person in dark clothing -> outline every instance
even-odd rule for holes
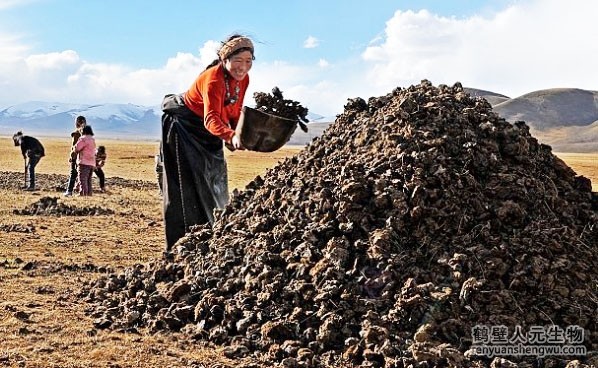
[[[45,156],[45,151],[43,146],[39,140],[33,137],[22,135],[24,134],[20,131],[13,135],[14,146],[20,146],[23,157],[25,161],[25,169],[26,185],[25,190],[30,191],[35,191],[35,166],[40,162],[41,157]],[[29,180],[27,186],[27,175]]]
[[[87,125],[85,116],[77,116],[75,120],[75,130],[71,134],[71,151],[69,156],[70,170],[69,178],[67,184],[67,188],[64,194],[66,196],[71,196],[73,192],[78,175],[77,154],[74,150],[74,146],[82,135],[82,129]]]
[[[99,191],[103,193],[105,192],[105,175],[103,169],[107,159],[107,156],[105,146],[99,146],[96,151],[96,162],[95,166],[94,171],[99,180],[100,189]]]
[[[155,165],[156,179],[158,184],[159,192],[158,190],[159,196],[163,196],[163,161],[161,151],[161,149],[159,153],[155,155]]]
[[[163,188],[164,218],[166,241],[166,252],[170,251],[175,243],[194,225],[210,223],[214,222],[214,210],[225,206],[229,201],[227,168],[223,150],[224,142],[229,149],[243,149],[240,139],[234,130],[240,117],[244,98],[249,82],[249,73],[254,59],[254,49],[252,41],[246,37],[236,34],[224,41],[218,52],[218,56],[196,79],[185,93],[165,95],[162,105],[162,138],[161,145],[164,173]]]

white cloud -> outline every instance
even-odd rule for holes
[[[78,69],[76,73],[68,76],[68,91],[77,90],[82,97],[82,101],[130,102],[145,105],[159,105],[163,96],[169,93],[180,93],[187,89],[194,79],[205,66],[199,57],[186,53],[178,53],[175,57],[168,59],[163,67],[156,69],[140,69],[136,70],[122,66],[107,64],[95,64],[87,63]]]
[[[221,45],[220,42],[210,40],[205,42],[203,46],[199,49],[201,64],[205,66],[209,65],[212,61],[218,58],[217,52]]]
[[[78,54],[72,50],[67,50],[62,52],[57,52],[40,55],[32,55],[25,58],[25,62],[31,70],[49,71],[55,69],[62,69],[66,66],[79,64],[80,60]]]
[[[29,49],[29,47],[21,43],[19,37],[14,35],[4,34],[0,33],[0,65],[4,63],[9,63],[17,61],[22,59]]]
[[[0,10],[7,9],[16,6],[21,5],[25,2],[24,1],[18,0],[0,0]]]
[[[70,50],[45,54],[39,54],[16,58],[14,62],[0,64],[0,87],[0,101],[8,101],[5,105],[32,100],[84,103],[105,102],[135,103],[145,105],[159,105],[163,96],[168,93],[177,93],[185,91],[195,78],[213,58],[213,54],[208,56],[203,53],[211,47],[205,47],[201,49],[199,57],[186,53],[179,53],[174,57],[168,59],[163,67],[154,69],[133,69],[123,65],[99,63],[93,63],[82,60],[76,52]]]
[[[248,98],[252,98],[254,92],[270,92],[273,87],[278,87],[283,91],[283,95],[288,99],[286,91],[290,87],[302,83],[304,80],[312,78],[313,72],[309,67],[305,67],[293,64],[283,61],[273,61],[275,62],[254,63],[250,73],[250,83],[245,102],[249,102]]]
[[[466,86],[484,89],[515,97],[521,94],[544,88],[571,87],[596,90],[598,83],[595,61],[598,57],[598,31],[594,18],[598,11],[598,2],[582,0],[528,0],[516,2],[499,12],[462,18],[440,16],[428,11],[397,11],[386,23],[384,31],[355,57],[331,62],[326,59],[302,64],[295,60],[256,61],[250,73],[251,82],[245,104],[251,104],[253,91],[269,91],[277,85],[287,98],[295,99],[315,113],[329,115],[341,113],[347,98],[379,96],[389,93],[397,86],[406,87],[427,78],[435,84],[460,82]],[[29,45],[23,44],[22,37],[0,30],[0,109],[14,103],[34,100],[91,103],[113,102],[158,105],[164,94],[184,92],[200,72],[215,58],[219,41],[206,41],[198,50],[198,54],[178,53],[166,60],[161,67],[139,69],[124,65],[106,64],[82,59],[75,50],[67,50],[31,55]],[[311,35],[304,43],[304,47],[316,47],[320,41]],[[0,8],[11,2],[0,0]]]
[[[319,42],[321,42],[315,37],[310,35],[304,42],[303,48],[315,48],[319,46]]]
[[[595,25],[595,16],[598,12],[598,2],[575,0],[565,2],[558,0],[521,1],[488,18],[475,16],[463,19],[440,17],[427,11],[413,12],[398,12],[387,22],[383,41],[367,48],[361,55],[370,67],[367,77],[379,92],[388,91],[395,87],[417,83],[422,79],[429,79],[435,84],[461,82],[466,86],[484,89],[516,97],[521,94],[540,89],[558,87],[574,87],[595,90],[598,85],[598,75],[595,71],[595,61],[598,56],[598,29]]]

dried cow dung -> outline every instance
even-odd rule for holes
[[[58,216],[62,215],[71,216],[83,216],[106,215],[114,214],[113,210],[96,206],[88,207],[80,207],[67,205],[61,202],[58,202],[58,198],[54,197],[41,197],[37,202],[33,203],[24,209],[20,210],[14,209],[13,213],[17,215],[51,215]]]
[[[303,123],[308,123],[309,120],[307,119],[308,109],[302,106],[299,102],[287,99],[284,99],[282,92],[277,86],[272,89],[272,94],[261,92],[255,92],[253,96],[256,103],[256,109],[270,114],[296,121],[299,123],[301,129],[305,132],[307,132],[307,126]]]
[[[93,304],[92,313],[102,327],[129,328],[146,325],[153,331],[165,330],[182,331],[190,337],[225,345],[224,355],[235,357],[251,355],[265,366],[361,366],[365,367],[448,366],[535,366],[536,356],[517,356],[503,359],[472,354],[472,328],[479,326],[505,326],[510,331],[548,325],[583,328],[588,355],[547,357],[541,363],[547,366],[565,366],[565,362],[595,364],[598,347],[597,305],[598,255],[597,198],[588,179],[578,175],[531,135],[525,122],[509,123],[495,114],[486,100],[467,95],[460,84],[434,86],[426,80],[417,85],[377,98],[350,100],[334,123],[303,151],[256,178],[219,213],[213,226],[196,226],[176,244],[173,257],[100,278],[86,286],[82,295]]]
[[[30,233],[34,233],[35,231],[35,226],[31,224],[24,225],[22,224],[1,224],[0,222],[0,231],[7,232],[11,232]]]

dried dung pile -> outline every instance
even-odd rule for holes
[[[274,87],[271,94],[260,92],[256,92],[253,94],[256,105],[256,109],[264,112],[273,115],[296,121],[299,126],[304,132],[308,132],[308,129],[305,123],[309,122],[307,115],[309,111],[308,109],[302,106],[300,102],[284,98],[282,92],[278,87]]]
[[[57,174],[52,174],[36,173],[36,187],[42,190],[63,192],[67,189],[66,184],[69,178],[65,175]],[[131,179],[127,179],[119,177],[106,177],[106,185],[110,188],[119,187],[152,190],[157,187],[157,183],[154,181],[148,181]],[[6,171],[0,171],[0,189],[4,189],[13,190],[22,186],[23,184],[23,173]]]
[[[22,224],[6,224],[0,223],[0,231],[6,232],[33,233],[35,232],[35,226],[31,224],[24,225]]]
[[[253,96],[256,103],[256,109],[271,114],[293,120],[301,121],[307,123],[308,121],[307,117],[308,109],[302,106],[299,102],[289,99],[285,99],[282,92],[278,87],[274,87],[271,94],[263,92],[255,92]]]
[[[56,183],[61,183],[66,182],[68,179],[67,175],[53,174],[36,173],[36,188],[43,190],[59,190],[63,191],[67,188],[56,189]],[[21,188],[24,184],[24,176],[23,172],[0,171],[0,189],[15,190],[13,189]]]
[[[86,286],[83,294],[92,305],[90,311],[98,326],[129,329],[147,325],[153,331],[181,331],[198,340],[224,345],[227,357],[253,356],[270,366],[279,361],[288,366],[430,367],[435,366],[511,366],[508,360],[474,355],[470,350],[474,326],[507,326],[511,332],[519,325],[524,332],[537,325],[579,326],[585,330],[585,345],[589,354],[598,350],[597,306],[598,256],[597,199],[587,178],[579,177],[545,145],[539,144],[522,121],[512,125],[493,113],[487,101],[467,95],[460,84],[434,86],[429,81],[376,98],[350,100],[333,125],[303,151],[253,180],[243,191],[235,193],[229,205],[219,214],[213,227],[199,225],[178,242],[173,257],[108,275]],[[537,366],[540,358],[530,356],[508,358],[522,366]],[[596,362],[596,355],[560,359]],[[540,360],[543,365],[561,364],[562,360],[553,357]]]
[[[62,215],[69,216],[83,216],[106,215],[110,215],[115,214],[113,210],[96,206],[88,207],[80,207],[67,205],[61,202],[59,203],[57,197],[43,197],[39,199],[39,201],[35,202],[21,210],[13,209],[13,213],[17,215],[49,215],[58,216]]]

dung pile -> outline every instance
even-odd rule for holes
[[[308,123],[307,115],[309,110],[296,101],[284,98],[282,92],[278,87],[274,87],[271,94],[260,92],[255,92],[253,96],[256,103],[256,109],[267,113],[288,119],[298,121],[300,128],[307,133],[307,128],[304,123]]]
[[[33,233],[35,232],[35,226],[31,224],[24,225],[22,224],[6,224],[0,223],[0,231],[7,232]]]
[[[173,257],[100,278],[83,289],[97,326],[129,329],[147,325],[151,331],[182,331],[192,338],[224,345],[227,357],[253,356],[269,367],[278,361],[288,367],[343,366],[383,367],[476,366],[509,366],[509,360],[472,355],[472,327],[505,326],[510,332],[536,330],[539,325],[578,326],[586,333],[583,343],[589,354],[598,349],[597,306],[598,257],[597,198],[588,179],[578,176],[546,146],[538,143],[523,122],[511,124],[495,115],[486,101],[467,95],[460,84],[434,86],[426,80],[420,84],[377,98],[350,100],[334,124],[303,151],[256,178],[219,213],[213,227],[197,226],[178,242]],[[539,359],[535,356],[508,357],[521,366],[544,364],[549,366],[575,359],[597,363],[594,355]]]
[[[108,209],[96,206],[88,207],[80,207],[67,205],[61,202],[58,202],[58,198],[54,197],[41,197],[37,202],[33,203],[21,210],[13,209],[13,213],[17,215],[51,215],[58,216],[62,215],[71,216],[82,216],[105,215],[115,214],[113,210]]]

